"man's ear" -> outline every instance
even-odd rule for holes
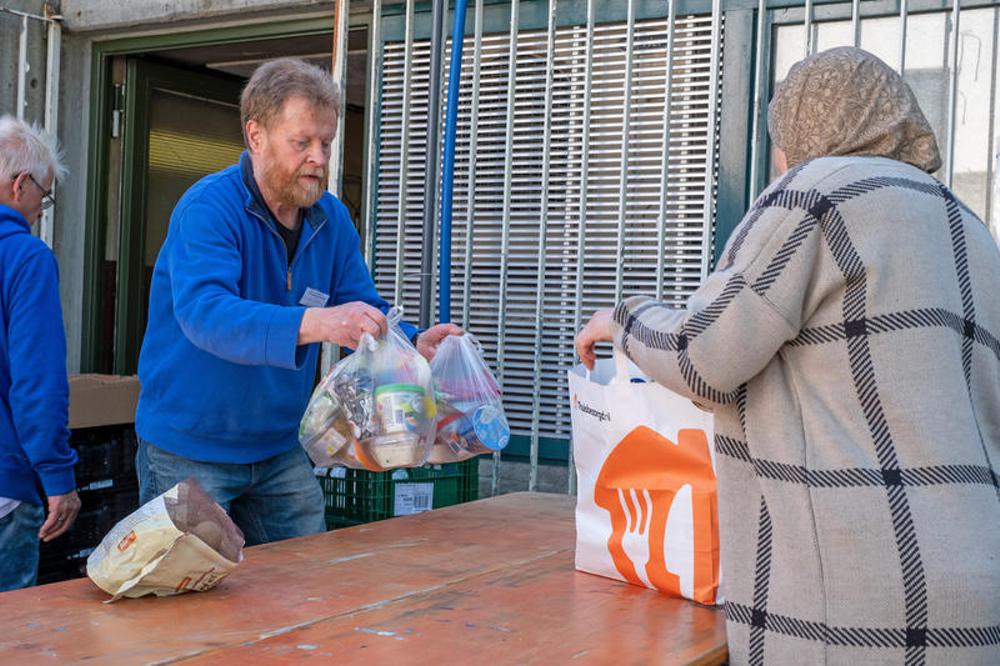
[[[265,140],[266,131],[262,124],[255,120],[248,120],[244,129],[248,147],[251,153],[259,153]]]
[[[24,192],[29,176],[27,172],[21,172],[10,184],[11,189],[10,192],[11,201],[19,201],[24,194]]]

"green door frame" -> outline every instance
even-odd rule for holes
[[[154,90],[165,90],[208,100],[231,103],[238,100],[242,86],[234,79],[197,73],[131,57],[126,64],[126,83],[124,116],[121,218],[117,277],[118,281],[116,312],[116,329],[114,333],[114,373],[133,374],[137,369],[139,347],[144,331],[144,309],[147,305],[144,290],[146,225],[138,222],[143,218],[147,200],[148,146],[150,100]]]
[[[139,37],[130,37],[94,43],[92,47],[90,101],[91,114],[88,135],[87,193],[84,268],[81,368],[83,372],[100,371],[100,344],[114,335],[114,331],[104,331],[100,314],[103,308],[100,275],[105,249],[107,226],[109,148],[111,131],[111,112],[114,107],[114,89],[111,70],[112,57],[123,55],[135,55],[166,49],[235,43],[254,40],[329,34],[333,33],[333,17],[288,20]],[[351,16],[351,28],[367,25],[371,17],[366,15]],[[127,179],[123,176],[123,207],[130,198]]]

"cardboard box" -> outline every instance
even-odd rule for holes
[[[134,423],[139,393],[139,382],[137,376],[125,376],[94,374],[83,374],[69,377],[69,429],[76,429],[110,425]]]

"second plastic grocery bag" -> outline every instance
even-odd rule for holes
[[[459,336],[449,336],[442,340],[430,365],[437,393],[437,435],[430,459],[434,463],[445,463],[463,460],[477,455],[499,451],[509,443],[510,430],[504,411],[499,386],[484,360],[480,343],[469,333]]]

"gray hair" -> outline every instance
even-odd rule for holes
[[[333,80],[330,74],[321,68],[297,58],[280,58],[263,64],[257,68],[243,90],[240,103],[241,122],[244,132],[248,121],[254,120],[266,127],[278,115],[286,101],[292,97],[303,97],[316,108],[330,110],[339,117],[341,110],[341,95],[339,87]]]
[[[27,172],[39,183],[44,182],[51,172],[57,180],[66,175],[66,169],[62,162],[63,156],[55,137],[47,133],[37,125],[30,125],[9,115],[2,115],[0,119],[0,180],[14,180],[19,174]]]

